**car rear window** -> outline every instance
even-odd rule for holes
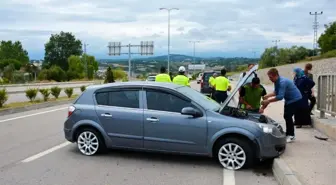
[[[210,77],[211,77],[213,73],[204,73],[203,77],[203,81],[206,82],[208,82]]]

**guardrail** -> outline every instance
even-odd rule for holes
[[[318,89],[317,104],[317,108],[320,112],[320,116],[321,118],[325,118],[325,113],[328,113],[332,115],[330,116],[336,116],[336,75],[334,74],[324,74],[318,76]]]

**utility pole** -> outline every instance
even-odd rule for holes
[[[90,44],[86,44],[84,41],[84,58],[85,72],[85,77],[89,78],[88,77],[88,69],[86,55],[86,47]]]
[[[195,64],[195,47],[196,43],[200,43],[200,41],[190,41],[188,42],[193,43],[193,61]]]
[[[316,53],[317,45],[317,34],[318,26],[319,26],[317,21],[317,17],[318,15],[322,15],[323,13],[323,11],[319,12],[321,13],[316,12],[312,13],[313,12],[308,12],[311,14],[309,15],[314,15],[313,29],[314,31],[313,46],[313,54],[314,56],[318,54]]]
[[[279,46],[278,45],[278,42],[280,42],[280,40],[272,40],[274,41],[271,41],[275,43],[275,47]]]
[[[255,59],[256,57],[256,51],[253,51],[254,57]]]
[[[109,47],[109,51],[108,55],[111,56],[119,56],[122,54],[127,54],[128,56],[128,79],[130,79],[131,75],[131,56],[132,54],[149,55],[153,55],[154,46],[154,42],[152,41],[141,41],[140,45],[133,45],[129,43],[128,45],[121,45],[121,42],[109,42],[108,49]],[[131,51],[131,47],[140,47],[140,52],[136,53],[132,53]],[[123,47],[128,47],[128,52],[126,53],[121,53],[121,48]]]
[[[168,65],[167,63],[168,67],[168,74],[170,71],[170,11],[175,10],[180,10],[177,8],[160,8],[160,10],[164,10],[168,11],[168,52],[167,59]]]

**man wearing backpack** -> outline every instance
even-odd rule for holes
[[[256,65],[251,63],[247,65],[249,66],[248,67],[247,71],[242,73],[239,78],[238,83],[244,78],[247,73],[248,72]],[[256,73],[254,72],[252,73],[255,75],[251,75],[246,81],[243,85],[248,84],[246,83],[251,83],[253,79],[253,78],[258,77]]]

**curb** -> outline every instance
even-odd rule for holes
[[[72,103],[75,99],[73,97],[72,99],[59,101],[53,102],[38,103],[38,104],[26,106],[24,107],[12,108],[1,110],[0,111],[0,116],[8,115],[22,112],[34,110],[45,108],[51,107],[59,105],[68,104]]]
[[[280,185],[302,185],[302,184],[298,179],[296,176],[288,166],[284,160],[280,157],[279,158],[275,158],[272,167],[272,171],[275,178],[279,184]]]
[[[336,140],[336,125],[335,123],[336,119],[331,117],[322,118],[314,117],[313,118],[313,127],[330,138],[334,140]]]

